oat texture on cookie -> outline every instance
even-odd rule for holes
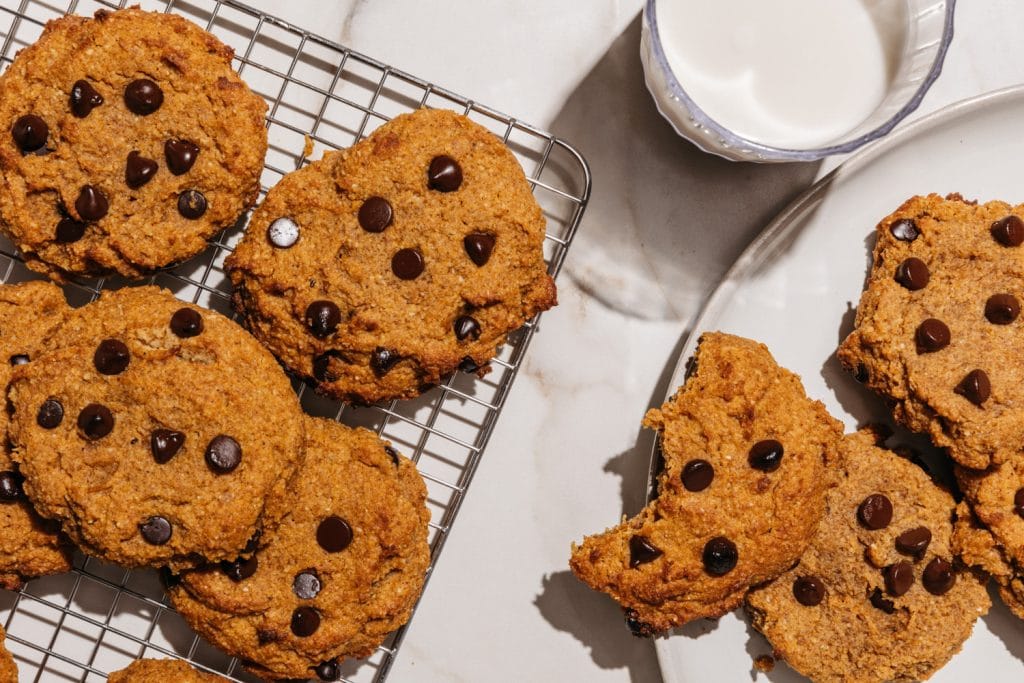
[[[16,665],[10,652],[4,647],[4,641],[6,638],[6,634],[2,626],[0,626],[0,683],[17,683],[18,679],[18,673]]]
[[[229,680],[211,673],[199,671],[182,660],[160,659],[139,659],[124,669],[110,673],[108,683],[213,683]]]

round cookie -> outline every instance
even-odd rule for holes
[[[951,495],[937,486],[919,466],[875,445],[875,435],[867,429],[843,439],[840,484],[828,493],[825,517],[800,563],[766,586],[750,591],[746,604],[754,626],[765,635],[776,652],[800,673],[818,681],[871,682],[925,680],[960,650],[978,618],[988,612],[990,602],[984,580],[959,566],[954,557],[951,541],[955,503]]]
[[[61,280],[73,274],[95,275],[116,272],[131,279],[190,257],[206,248],[206,239],[234,223],[256,200],[267,143],[264,101],[247,87],[231,67],[232,49],[181,16],[135,9],[98,11],[93,19],[71,15],[48,22],[39,41],[21,51],[0,79],[0,227],[16,243],[29,267]]]
[[[959,465],[981,470],[1017,454],[1024,437],[1024,321],[1018,318],[1024,294],[1024,207],[994,201],[979,205],[954,194],[946,198],[931,195],[912,198],[878,224],[873,266],[856,314],[855,329],[839,347],[838,356],[848,370],[892,403],[895,419],[914,431],[926,433],[937,446],[944,447]]]
[[[6,634],[2,626],[0,626],[0,683],[17,683],[18,679],[18,672],[17,667],[11,654],[4,646],[3,642],[6,638]]]
[[[226,263],[235,287],[234,305],[253,333],[288,367],[333,397],[363,402],[412,397],[457,369],[481,373],[509,332],[556,303],[556,289],[543,261],[544,220],[518,162],[497,137],[465,117],[449,111],[424,109],[394,119],[348,150],[330,155],[280,180],[254,214],[246,235]]]
[[[702,617],[717,617],[740,605],[746,590],[787,570],[799,557],[814,534],[823,512],[825,492],[831,484],[826,466],[835,457],[842,426],[827,414],[822,404],[806,397],[799,377],[777,365],[764,344],[720,333],[703,334],[687,381],[665,405],[649,412],[643,424],[659,431],[665,467],[658,477],[658,496],[635,517],[573,546],[570,565],[575,575],[594,589],[608,593],[626,609],[627,624],[636,635],[651,635]]]
[[[367,656],[393,631],[407,621],[423,587],[428,564],[426,488],[414,465],[369,431],[351,428],[326,419],[306,418],[306,444],[310,465],[300,471],[286,497],[291,512],[251,559],[183,573],[169,592],[173,605],[198,633],[232,656],[242,657],[248,670],[266,679],[314,678],[337,681],[339,660]]]
[[[108,676],[108,683],[213,683],[229,680],[211,673],[199,671],[183,660],[161,659],[141,659],[134,662],[126,668],[112,673]]]
[[[61,521],[63,530],[87,553],[126,566],[192,566],[204,560],[234,559],[258,532],[272,529],[285,511],[284,491],[291,476],[303,459],[301,413],[290,383],[270,354],[236,324],[217,313],[192,306],[153,286],[104,293],[100,300],[76,311],[61,327],[58,347],[29,364],[15,369],[8,396],[14,410],[10,427],[13,455],[26,479],[24,489],[41,515]]]

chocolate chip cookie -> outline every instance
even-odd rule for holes
[[[48,23],[37,43],[21,51],[0,79],[0,121],[6,133],[0,136],[0,228],[17,244],[29,267],[61,280],[72,274],[95,275],[116,272],[133,279],[203,251],[207,238],[233,224],[256,199],[268,139],[264,125],[265,102],[251,91],[231,68],[232,50],[210,34],[180,16],[134,9],[98,12],[93,19],[70,15]]]
[[[258,532],[272,529],[288,507],[284,494],[288,481],[303,458],[301,410],[286,376],[268,352],[234,322],[219,314],[187,304],[157,287],[141,287],[109,292],[67,318],[52,349],[30,364],[15,368],[8,395],[14,411],[10,426],[13,456],[25,477],[24,490],[42,516],[59,520],[64,531],[87,553],[126,566],[191,566],[203,561],[233,560]]]
[[[777,365],[764,344],[721,333],[703,334],[687,383],[660,409],[650,410],[643,423],[660,434],[665,469],[658,475],[658,496],[639,515],[573,546],[570,564],[574,573],[592,588],[608,593],[626,609],[627,624],[636,635],[651,635],[702,617],[717,617],[738,606],[749,588],[785,572],[801,556],[823,515],[825,493],[830,484],[827,467],[836,454],[843,427],[819,403],[806,397],[799,377]]]
[[[70,548],[66,540],[57,533],[57,525],[38,517],[24,493],[21,475],[11,459],[6,438],[0,453],[0,587],[16,591],[27,578],[64,572],[70,569]],[[31,282],[15,285],[0,285],[0,387],[6,388],[14,368],[28,363],[42,352],[48,338],[70,312],[61,290],[54,285],[41,282]],[[0,434],[6,435],[8,423],[7,411],[0,411]]]
[[[857,378],[891,402],[895,419],[910,429],[928,434],[936,445],[947,449],[953,460],[966,467],[982,470],[1019,452],[1024,436],[1024,323],[1018,318],[1024,290],[1024,207],[994,201],[979,205],[954,195],[945,198],[931,195],[911,198],[878,225],[873,265],[856,314],[856,327],[838,349],[839,359]]]
[[[990,604],[984,580],[957,564],[951,542],[955,501],[917,465],[875,445],[875,435],[867,430],[847,436],[842,442],[843,457],[838,486],[827,493],[825,517],[800,563],[766,586],[750,591],[746,603],[754,626],[766,636],[774,648],[794,669],[816,681],[871,682],[925,680],[960,650],[978,618],[988,612]]]
[[[12,656],[9,651],[5,648],[3,642],[6,638],[6,634],[2,626],[0,626],[0,683],[18,683],[18,673],[16,665]]]
[[[544,220],[518,162],[497,137],[465,117],[449,111],[424,109],[395,119],[347,151],[332,154],[280,180],[254,214],[245,237],[227,263],[235,289],[234,304],[252,332],[288,367],[333,397],[366,402],[414,396],[457,369],[481,373],[509,332],[556,303],[556,289],[543,261]]]
[[[111,673],[108,678],[109,683],[212,683],[229,680],[220,676],[210,673],[197,670],[184,661],[167,659],[141,659],[135,661],[125,669]]]
[[[276,531],[266,537],[266,544],[250,558],[184,573],[169,592],[174,606],[198,633],[229,654],[243,658],[247,669],[266,679],[313,678],[337,681],[342,658],[367,656],[394,630],[406,622],[422,588],[428,564],[426,489],[414,465],[369,431],[353,429],[326,419],[306,418],[306,447],[311,465],[301,470],[285,498],[289,512]]]

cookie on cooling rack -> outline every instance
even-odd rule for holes
[[[658,478],[658,497],[635,517],[573,546],[570,564],[574,574],[591,587],[607,593],[626,609],[627,624],[636,635],[651,635],[702,617],[718,617],[739,605],[748,589],[789,569],[807,546],[823,514],[825,492],[831,483],[827,467],[835,457],[843,427],[817,402],[807,398],[798,376],[778,366],[764,345],[731,335],[711,333],[702,336],[695,358],[695,366],[683,387],[662,407],[649,412],[643,424],[659,431],[665,467]]]
[[[11,654],[4,646],[4,641],[6,638],[6,634],[2,626],[0,626],[0,683],[17,683],[18,679],[18,672],[17,667]]]
[[[754,626],[765,635],[775,650],[795,669],[815,681],[905,681],[926,679],[961,649],[977,621],[991,606],[984,579],[961,567],[955,559],[951,541],[955,500],[914,463],[875,445],[875,434],[866,430],[844,437],[838,486],[827,493],[825,518],[799,563],[773,582],[748,594],[746,604]]]
[[[25,477],[24,490],[42,516],[59,520],[64,531],[87,553],[126,566],[193,566],[202,561],[234,560],[258,532],[271,530],[291,504],[283,498],[288,481],[303,458],[301,410],[288,380],[272,357],[238,325],[218,313],[187,304],[155,286],[105,292],[98,301],[76,311],[63,325],[55,347],[29,364],[15,368],[7,396],[14,410],[9,432],[15,459]]]
[[[287,366],[331,396],[365,402],[412,397],[457,370],[481,372],[511,331],[556,303],[556,289],[543,260],[545,222],[518,162],[497,137],[467,118],[445,110],[422,110],[396,118],[347,151],[330,155],[281,179],[256,211],[245,236],[226,263],[235,287],[234,304],[251,331]]]
[[[426,488],[414,465],[369,431],[351,428],[326,419],[306,418],[306,447],[311,465],[301,470],[285,497],[289,513],[251,559],[183,573],[169,592],[173,605],[198,633],[231,655],[243,658],[248,669],[262,678],[337,680],[341,659],[366,657],[393,631],[407,621],[423,587],[428,564]]]
[[[57,533],[57,525],[41,518],[34,510],[24,494],[21,474],[12,462],[6,442],[0,452],[0,587],[15,591],[29,578],[69,571],[71,550],[66,540]],[[60,289],[51,283],[29,282],[15,285],[0,285],[0,387],[6,390],[13,368],[28,363],[41,353],[49,336],[60,324],[70,310]],[[7,411],[0,411],[0,434],[6,435],[8,424]]]
[[[71,15],[48,23],[37,43],[21,51],[0,80],[0,145],[0,227],[21,251],[28,267],[60,280],[74,274],[94,275],[115,272],[133,279],[203,251],[208,237],[233,224],[256,199],[268,139],[264,125],[265,102],[251,91],[231,68],[232,50],[210,34],[177,15],[131,9],[98,12],[93,19]]]
[[[108,677],[108,683],[214,683],[218,681],[228,681],[224,677],[214,674],[197,670],[186,662],[181,660],[165,659],[141,659],[134,662],[126,668],[112,673]]]
[[[1024,293],[1024,208],[997,201],[980,204],[963,200],[959,195],[913,197],[878,224],[874,258],[866,289],[857,308],[855,328],[838,349],[838,356],[848,370],[892,403],[894,418],[910,429],[928,434],[936,445],[947,449],[952,459],[967,468],[984,469],[1019,453],[1024,433],[1024,321],[1018,318]]]

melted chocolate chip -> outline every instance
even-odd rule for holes
[[[725,537],[716,537],[709,540],[703,548],[702,559],[705,571],[714,576],[721,576],[726,574],[734,568],[738,561],[738,551],[736,545]]]
[[[94,108],[104,104],[104,99],[87,80],[81,79],[74,83],[70,92],[69,101],[70,108],[74,115],[79,118],[84,118],[88,116]]]
[[[428,168],[428,188],[445,193],[459,189],[463,180],[462,170],[457,161],[446,155],[440,155],[433,158]]]
[[[467,254],[473,263],[479,267],[485,265],[488,261],[495,245],[495,236],[487,233],[478,232],[467,235],[464,239],[464,248]]]
[[[29,153],[43,148],[48,138],[48,126],[44,120],[37,115],[29,114],[18,118],[13,125],[11,131],[14,142],[22,152]]]
[[[978,368],[968,373],[954,389],[954,392],[962,396],[975,405],[980,406],[988,399],[991,393],[991,385],[988,377],[986,373]]]
[[[900,219],[890,225],[890,232],[893,237],[898,240],[908,242],[912,242],[918,237],[920,233],[916,223],[913,219]]]
[[[31,360],[27,354],[16,354],[9,357],[9,362],[12,367],[15,366],[28,364]]]
[[[640,565],[648,563],[656,559],[662,555],[663,551],[656,547],[652,543],[647,537],[640,535],[633,535],[629,541],[630,557],[630,568],[635,568]]]
[[[144,540],[153,545],[161,545],[165,544],[170,540],[172,533],[172,527],[170,523],[166,518],[159,516],[153,516],[139,526],[140,532]]]
[[[708,461],[701,459],[696,459],[688,461],[682,470],[681,477],[683,485],[688,491],[697,492],[704,490],[712,483],[715,474],[713,465]]]
[[[218,474],[225,474],[231,472],[238,467],[242,459],[242,450],[240,444],[232,437],[222,434],[214,437],[209,443],[205,453],[205,459],[211,470]]]
[[[353,539],[353,533],[349,524],[341,518],[336,516],[328,516],[318,525],[316,536],[318,543],[325,551],[330,553],[339,552],[347,548]]]
[[[930,273],[926,264],[920,259],[911,256],[898,265],[895,272],[895,281],[907,289],[913,291],[920,290],[927,286],[930,279]]]
[[[320,624],[320,613],[315,609],[308,606],[301,606],[294,610],[291,620],[291,629],[294,634],[299,637],[307,637],[315,633]]]
[[[341,670],[336,660],[323,661],[314,668],[314,672],[320,680],[325,682],[338,681],[341,676]]]
[[[784,454],[784,450],[782,444],[776,440],[770,439],[757,442],[750,450],[748,456],[748,462],[751,467],[758,470],[766,472],[773,472],[779,468]]]
[[[322,585],[321,581],[316,571],[312,569],[307,569],[297,574],[294,578],[292,586],[293,593],[300,599],[309,600],[313,599],[320,593]]]
[[[90,185],[83,186],[75,202],[75,207],[80,217],[87,221],[98,221],[108,214],[109,206],[109,201],[103,192],[97,187]]]
[[[69,217],[63,217],[57,224],[55,232],[55,242],[64,244],[76,242],[83,237],[87,227],[86,223],[75,220]]]
[[[259,563],[257,557],[254,555],[247,559],[240,558],[233,561],[221,561],[220,566],[221,570],[228,578],[237,583],[252,576],[257,571]]]
[[[183,446],[185,439],[185,434],[177,431],[162,428],[152,431],[150,441],[151,451],[155,461],[159,464],[164,464],[170,461],[180,450]]]
[[[986,318],[990,323],[1000,325],[1006,325],[1012,323],[1018,316],[1020,312],[1020,305],[1016,297],[1010,294],[994,294],[986,302],[984,312]]]
[[[280,249],[286,249],[292,247],[299,240],[300,230],[298,224],[292,219],[288,217],[282,217],[273,221],[267,228],[267,238],[271,245]]]
[[[128,153],[125,171],[125,181],[129,188],[134,189],[138,189],[145,185],[154,177],[158,170],[158,165],[156,161],[142,156],[139,151],[132,151]]]
[[[1024,488],[1021,488],[1016,491],[1014,498],[1014,510],[1018,516],[1024,518]]]
[[[394,254],[391,264],[392,271],[399,278],[403,280],[412,280],[417,278],[424,270],[424,260],[420,250],[413,248],[403,248]]]
[[[128,84],[124,93],[124,101],[127,108],[132,112],[138,115],[145,116],[151,114],[159,109],[163,102],[164,97],[161,88],[154,82],[148,79],[137,79]]]
[[[917,353],[920,354],[936,352],[946,347],[950,342],[951,337],[949,328],[941,321],[937,319],[931,318],[922,322],[918,327],[915,333],[915,341]]]
[[[921,526],[905,531],[895,538],[895,546],[899,552],[909,555],[918,556],[922,555],[926,550],[932,538],[932,532],[926,527]]]
[[[1000,244],[1006,247],[1015,247],[1020,245],[1024,240],[1024,221],[1015,215],[1010,215],[992,223],[990,230],[992,237]]]
[[[459,370],[470,375],[476,373],[480,370],[480,366],[471,356],[466,356],[459,362]]]
[[[203,330],[203,322],[201,314],[197,311],[191,308],[183,307],[173,314],[170,321],[170,328],[175,335],[180,338],[190,338],[199,335]]]
[[[887,592],[894,597],[898,597],[904,595],[910,588],[913,584],[914,580],[913,565],[907,561],[900,561],[886,567],[883,571],[883,574]]]
[[[946,593],[952,588],[956,581],[956,575],[950,562],[940,558],[936,557],[927,564],[922,575],[922,584],[928,592],[934,595],[940,596]]]
[[[53,429],[60,425],[64,416],[64,412],[62,404],[56,399],[50,398],[43,402],[37,414],[37,424],[41,427],[47,429]]]
[[[195,220],[201,218],[205,213],[207,209],[207,201],[204,195],[200,192],[196,190],[186,190],[179,194],[177,206],[180,215],[189,220]]]
[[[358,212],[358,220],[360,225],[365,231],[373,233],[381,233],[393,223],[393,208],[387,200],[378,196],[373,196],[364,201]]]
[[[399,355],[396,351],[382,347],[377,347],[372,353],[370,359],[370,365],[374,372],[378,376],[383,376],[395,366],[401,359]]]
[[[130,353],[128,347],[122,341],[115,339],[106,339],[99,344],[94,353],[93,360],[96,370],[103,375],[118,375],[126,369],[130,362]]]
[[[798,603],[807,607],[811,607],[816,606],[821,603],[825,595],[825,587],[823,582],[817,576],[804,576],[796,579],[793,584],[792,589],[793,594]]]
[[[476,319],[471,316],[460,316],[454,322],[453,328],[456,337],[460,342],[469,339],[474,341],[479,339],[481,332],[480,324]]]
[[[869,598],[871,604],[876,608],[888,614],[895,614],[895,605],[893,601],[885,598],[880,588],[875,588]]]
[[[169,171],[176,176],[185,174],[192,168],[200,152],[200,147],[190,140],[178,139],[166,140],[164,147],[165,159]]]
[[[91,403],[84,407],[80,412],[77,421],[78,427],[89,440],[97,440],[106,436],[113,430],[115,421],[111,411],[101,404]]]
[[[861,503],[858,508],[857,513],[858,518],[865,527],[871,530],[878,530],[887,527],[891,521],[893,513],[893,508],[891,502],[885,495],[876,493],[868,496]]]
[[[400,457],[397,451],[393,448],[389,446],[385,446],[384,449],[385,453],[389,456],[391,460],[396,467],[400,465]]]
[[[335,350],[329,350],[314,357],[312,365],[314,378],[320,382],[333,382],[337,380],[338,376],[331,372],[331,359],[342,359],[342,354]]]
[[[4,471],[0,473],[0,502],[14,502],[24,498],[23,485],[23,479],[19,473],[14,471]]]
[[[337,305],[330,301],[320,300],[310,303],[305,312],[305,323],[307,327],[314,336],[320,339],[326,338],[335,332],[341,321],[341,312]]]

